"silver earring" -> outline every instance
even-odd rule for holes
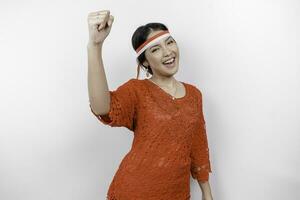
[[[147,67],[147,71],[146,76],[149,77],[149,67]]]

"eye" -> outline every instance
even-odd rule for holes
[[[156,51],[157,49],[158,48],[154,49],[151,51],[152,53]]]

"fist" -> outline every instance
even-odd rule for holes
[[[89,42],[93,43],[94,44],[98,44],[103,43],[105,39],[110,32],[114,18],[111,14],[110,16],[110,11],[108,10],[101,10],[103,11],[98,11],[89,13],[88,16],[88,20],[89,38]]]

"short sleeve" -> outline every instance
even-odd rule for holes
[[[198,112],[199,112],[197,116],[198,116],[196,126],[196,128],[193,136],[191,152],[190,157],[191,155],[191,174],[193,178],[199,181],[204,182],[209,180],[209,173],[212,172],[211,169],[209,154],[208,142],[204,117],[202,106],[202,95],[200,91],[201,90],[198,90],[197,99]]]
[[[110,108],[108,113],[103,115],[97,115],[92,109],[90,104],[90,107],[92,113],[96,116],[99,121],[106,125],[108,125],[112,127],[125,127],[132,131],[134,131],[136,117],[137,99],[134,87],[134,79],[130,79],[130,80],[126,82],[119,86],[116,90],[110,91],[109,90],[110,98]]]

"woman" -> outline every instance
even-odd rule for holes
[[[90,106],[92,113],[104,124],[114,127],[126,127],[135,134],[131,149],[123,159],[110,185],[107,195],[107,200],[190,200],[190,174],[197,180],[201,189],[203,200],[213,200],[208,180],[211,169],[208,144],[205,127],[205,122],[202,109],[202,94],[198,88],[190,84],[179,81],[174,78],[179,66],[179,52],[177,44],[165,25],[158,23],[150,23],[140,27],[134,32],[132,39],[132,45],[137,54],[138,70],[136,79],[132,78],[113,91],[108,89],[102,58],[102,46],[104,41],[111,29],[114,18],[108,10],[90,13],[88,17],[89,29],[88,58],[88,83]],[[147,78],[150,73],[152,78],[138,80],[140,66],[147,71]]]

